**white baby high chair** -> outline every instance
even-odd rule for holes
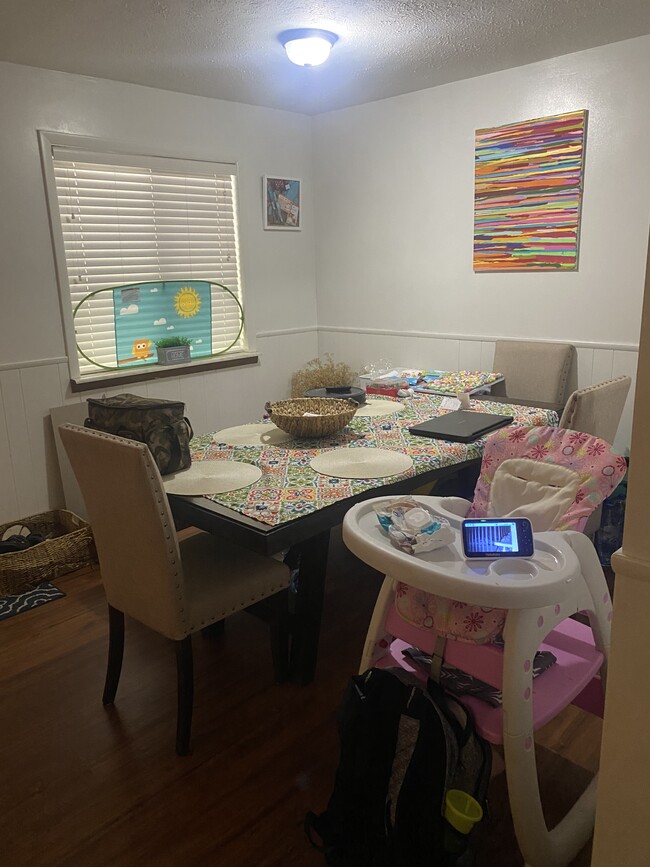
[[[426,679],[426,673],[403,654],[411,646],[431,655],[434,676],[443,662],[503,691],[503,706],[492,707],[478,698],[463,695],[460,700],[472,710],[478,732],[493,744],[503,743],[510,805],[519,846],[529,867],[565,867],[578,852],[592,832],[595,809],[596,778],[557,826],[549,832],[542,811],[535,759],[534,732],[571,703],[601,715],[610,634],[611,602],[604,575],[591,541],[579,531],[591,511],[615,488],[625,472],[625,463],[603,440],[583,434],[549,428],[502,430],[488,438],[473,504],[458,498],[416,497],[417,501],[447,518],[457,534],[453,544],[414,556],[394,547],[380,525],[374,508],[395,498],[379,498],[358,504],[348,511],[343,524],[343,539],[352,552],[385,575],[369,628],[360,668],[401,666]],[[463,517],[530,515],[535,531],[535,555],[529,560],[465,561],[459,531]],[[533,681],[533,663],[537,649],[552,651],[556,663]],[[588,614],[589,626],[569,618],[578,611]],[[502,630],[505,647],[490,643]]]

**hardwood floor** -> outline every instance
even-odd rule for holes
[[[0,624],[0,765],[3,785],[0,797],[0,864],[10,867],[64,865],[154,865],[161,867],[323,867],[323,858],[308,846],[301,827],[306,810],[324,810],[338,760],[335,712],[348,678],[356,669],[380,577],[348,554],[335,532],[331,548],[326,607],[316,682],[306,687],[273,684],[267,626],[244,612],[229,619],[223,637],[195,639],[195,705],[192,756],[175,756],[175,665],[172,645],[137,623],[127,621],[124,668],[114,708],[104,709],[101,702],[107,647],[107,610],[97,570],[69,575],[55,582],[68,596]],[[552,810],[580,791],[597,764],[601,723],[572,707],[540,734],[540,776]],[[477,865],[522,865],[509,822],[503,773],[491,782],[490,814],[477,841]],[[588,846],[575,861],[575,867],[588,867]]]

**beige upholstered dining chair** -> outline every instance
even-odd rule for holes
[[[576,349],[572,344],[529,341],[496,340],[493,370],[503,374],[506,380],[493,386],[488,397],[513,403],[541,406],[561,412],[567,399],[567,387],[575,368]]]
[[[596,436],[612,444],[615,438],[631,382],[631,376],[621,376],[573,392],[569,398],[560,420],[559,427],[586,433]]]
[[[573,392],[569,397],[559,423],[559,427],[578,431],[596,436],[611,444],[614,442],[631,381],[630,376],[620,376]],[[603,506],[599,507],[590,517],[584,531],[590,538],[594,537],[600,526]]]
[[[109,610],[109,650],[103,704],[113,704],[122,666],[125,614],[172,640],[176,649],[178,693],[176,752],[181,755],[189,753],[193,702],[192,634],[264,599],[272,610],[271,641],[276,680],[284,679],[288,662],[288,601],[289,569],[281,562],[252,553],[201,531],[179,543],[159,470],[145,444],[67,424],[59,426],[59,433],[82,492],[95,539]]]

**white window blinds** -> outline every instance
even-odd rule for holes
[[[240,308],[235,298],[242,301],[238,245],[236,201],[236,169],[234,165],[86,152],[55,146],[52,150],[56,190],[72,312],[83,299],[97,290],[140,282],[162,280],[203,280],[224,284],[235,297],[212,285],[212,354],[246,350]],[[80,306],[74,320],[81,376],[100,372],[97,365],[110,368],[117,367],[113,296],[111,292],[100,292]]]

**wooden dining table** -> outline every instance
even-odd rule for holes
[[[330,535],[352,505],[370,497],[407,494],[417,488],[454,476],[477,472],[486,438],[469,443],[451,442],[411,435],[407,428],[442,413],[440,396],[416,395],[387,402],[386,414],[368,417],[359,412],[338,434],[316,438],[295,439],[276,445],[233,445],[221,440],[219,432],[195,436],[191,443],[192,462],[227,460],[253,464],[263,472],[257,483],[225,494],[194,496],[168,495],[172,511],[178,526],[193,526],[265,555],[282,557],[292,570],[293,611],[290,656],[290,678],[308,684],[315,675]],[[339,449],[381,448],[409,455],[413,465],[400,475],[367,479],[334,478],[311,469],[311,460],[326,450]],[[557,413],[547,409],[494,402],[471,401],[471,409],[513,417],[513,426],[558,425]]]

